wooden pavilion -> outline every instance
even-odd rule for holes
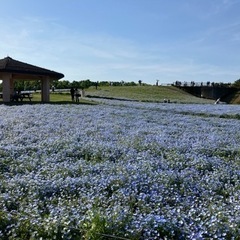
[[[64,77],[65,76],[61,73],[60,73],[43,68],[32,65],[12,59],[11,57],[7,57],[3,59],[0,59],[0,80],[2,80],[3,94],[3,102],[10,102],[11,98],[11,96],[14,92],[14,81],[17,80],[40,80],[41,82],[41,98],[42,102],[49,102],[50,98],[49,96],[50,86],[50,81],[53,80],[58,80]]]

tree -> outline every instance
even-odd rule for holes
[[[14,89],[22,91],[26,91],[33,90],[41,89],[41,82],[37,80],[16,80],[18,81],[14,81]]]
[[[91,82],[88,78],[87,80],[83,80],[79,82],[79,88],[84,89],[91,87],[89,86],[94,86],[97,84],[95,82]]]
[[[110,85],[109,81],[101,81],[100,83],[99,81],[99,86],[110,86]]]
[[[234,87],[240,88],[240,79],[236,80],[233,84]]]
[[[70,87],[70,82],[67,80],[58,80],[60,81],[56,80],[53,80],[51,83],[51,85],[55,87],[57,89],[69,89]]]

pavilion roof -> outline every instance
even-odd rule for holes
[[[0,72],[5,72],[18,74],[37,75],[44,76],[48,76],[53,79],[58,80],[64,77],[65,76],[61,73],[60,73],[50,70],[36,66],[16,60],[8,56],[2,59],[0,59]]]

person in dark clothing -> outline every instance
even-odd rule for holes
[[[74,99],[75,91],[73,87],[72,86],[70,90],[71,96],[72,101],[74,101]]]

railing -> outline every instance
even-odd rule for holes
[[[174,86],[181,87],[230,87],[233,85],[230,83],[221,83],[223,82],[218,83],[207,81],[209,82],[197,82],[193,81],[189,82],[183,81],[185,82],[177,81],[173,83]]]

